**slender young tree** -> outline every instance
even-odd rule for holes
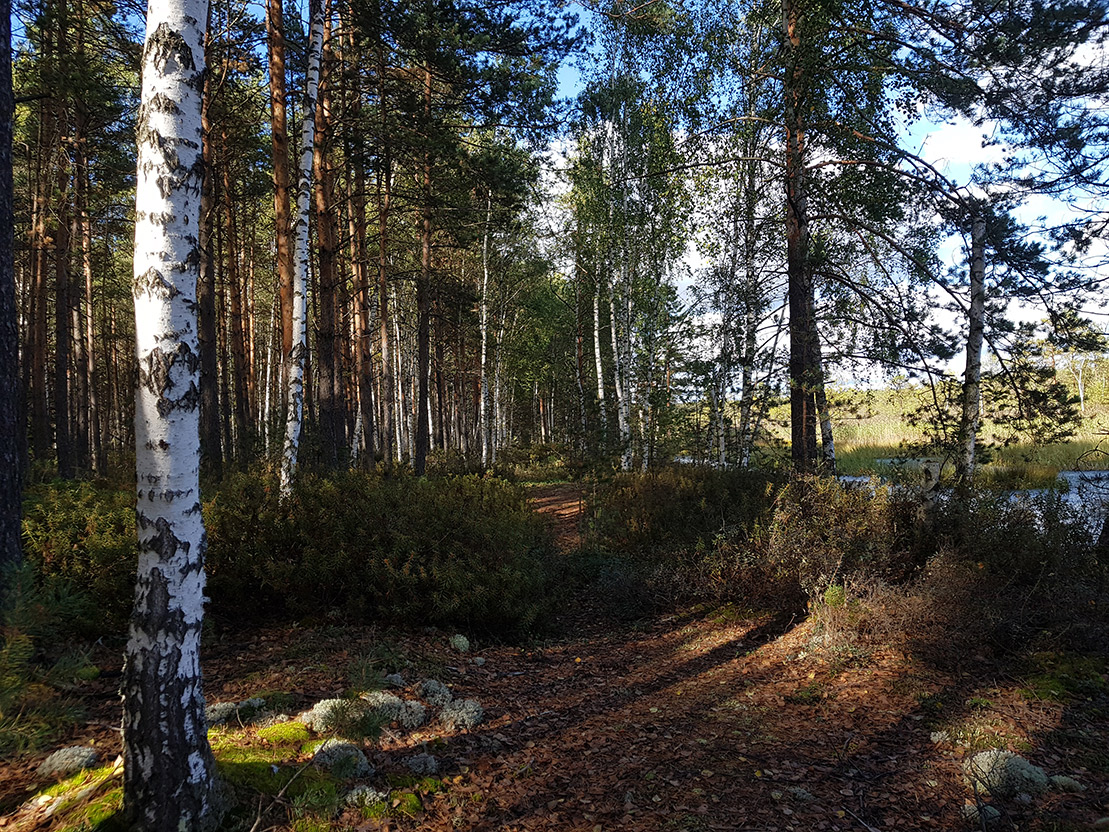
[[[139,557],[135,598],[122,685],[123,705],[124,806],[133,830],[215,830],[221,816],[214,762],[207,739],[199,657],[203,607],[205,536],[199,494],[199,363],[196,305],[199,253],[198,226],[203,177],[201,112],[205,57],[206,0],[150,0],[142,62],[141,105],[138,120],[133,298],[135,310],[138,381],[135,423]]]
[[[296,239],[294,254],[294,272],[292,302],[293,342],[287,357],[286,381],[288,388],[288,396],[284,448],[281,471],[281,490],[286,496],[290,493],[298,462],[298,455],[304,408],[305,373],[307,360],[307,300],[309,241],[309,205],[312,189],[313,157],[315,137],[316,102],[319,86],[324,24],[323,0],[311,0],[310,42],[303,108],[303,119],[301,135],[301,152],[297,198]]]

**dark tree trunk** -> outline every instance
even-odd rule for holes
[[[212,239],[213,222],[216,212],[215,187],[215,172],[212,160],[212,143],[209,113],[212,92],[211,73],[206,73],[202,114],[204,178],[200,206],[199,244],[200,266],[197,291],[198,313],[198,334],[200,357],[200,435],[202,464],[207,472],[219,476],[223,463],[220,435],[217,354],[215,269]],[[211,7],[209,7],[209,31],[211,22]],[[210,48],[210,37],[205,45]]]
[[[0,593],[6,586],[5,573],[20,564],[22,554],[20,528],[22,489],[24,427],[21,422],[19,405],[20,391],[18,317],[15,293],[12,134],[14,111],[11,68],[11,0],[1,0],[0,5]]]
[[[416,282],[417,332],[417,367],[416,433],[414,447],[413,469],[416,476],[424,476],[429,445],[428,400],[429,390],[430,292],[431,272],[432,208],[431,149],[426,145],[423,152],[423,187],[421,213],[421,266]],[[425,68],[424,109],[425,122],[430,130],[432,80],[430,69]]]
[[[226,263],[225,282],[229,296],[229,335],[232,364],[232,384],[234,428],[234,456],[240,467],[246,462],[250,436],[247,381],[248,369],[247,364],[244,313],[242,298],[242,281],[240,273],[240,241],[232,195],[229,150],[225,133],[222,146],[223,154],[223,199],[225,214],[225,251]]]
[[[787,257],[790,346],[789,372],[791,417],[792,459],[794,470],[799,473],[813,473],[817,458],[817,410],[815,398],[816,378],[813,343],[816,336],[812,284],[808,261],[810,240],[805,163],[804,86],[806,82],[801,53],[801,14],[796,0],[787,0],[783,7],[783,23],[790,53],[785,74],[785,150]]]
[[[287,102],[285,78],[285,42],[282,0],[266,0],[266,21],[270,94],[274,195],[275,237],[279,288],[281,305],[282,356],[284,365],[292,348],[293,336],[292,305],[293,301],[293,264],[290,192],[290,171],[287,120]]]
[[[38,135],[36,145],[31,241],[31,308],[28,339],[30,415],[33,456],[37,460],[45,460],[50,456],[52,444],[49,397],[47,382],[48,310],[48,269],[46,220],[50,190],[49,179],[49,162],[53,132],[49,107],[40,104]]]
[[[56,287],[55,312],[54,400],[55,434],[58,476],[64,479],[71,479],[75,474],[70,416],[69,378],[70,366],[70,349],[72,338],[70,315],[71,306],[69,257],[70,253],[70,235],[68,201],[69,169],[67,158],[63,152],[60,156],[57,181],[59,202],[57,210],[58,217],[54,232],[55,247],[54,251]]]
[[[338,297],[340,287],[337,267],[338,233],[334,212],[334,171],[327,157],[327,147],[330,109],[329,70],[333,62],[329,47],[325,46],[320,85],[316,108],[316,140],[313,154],[315,210],[318,255],[317,374],[322,463],[326,468],[335,469],[344,455],[345,437],[344,420],[345,406],[342,388],[339,341],[340,317]],[[330,41],[330,16],[325,20],[324,43]]]

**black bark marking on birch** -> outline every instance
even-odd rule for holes
[[[172,300],[181,293],[171,282],[166,279],[158,269],[152,267],[134,279],[134,292],[137,296],[140,293],[153,295],[164,300]]]
[[[140,579],[139,586],[140,603],[136,604],[133,623],[136,628],[145,633],[156,633],[166,624],[169,614],[170,594],[168,588],[168,581],[160,568],[153,568],[145,579]],[[157,544],[163,547],[174,545],[172,541],[180,542],[170,533],[171,542],[167,542],[162,530],[147,544]],[[155,525],[164,524],[164,519],[159,518]],[[158,550],[159,555],[165,559],[163,552]],[[169,553],[175,554],[176,548]],[[177,616],[182,615],[177,610]]]
[[[158,411],[161,416],[166,417],[175,410],[180,410],[186,412],[190,412],[199,408],[200,395],[198,387],[194,381],[191,381],[188,389],[185,394],[174,400],[166,398],[159,398],[157,405]]]
[[[199,357],[185,342],[178,342],[173,350],[168,352],[156,347],[148,353],[144,366],[140,363],[139,372],[139,384],[157,398],[157,410],[161,416],[166,417],[175,410],[191,411],[198,407],[200,394],[195,379],[200,361]],[[190,377],[188,390],[176,398],[170,398],[167,394],[173,386],[172,369],[179,362],[183,363]]]
[[[191,546],[190,542],[179,539],[174,533],[172,524],[164,518],[160,517],[153,521],[154,534],[146,538],[142,545],[145,550],[156,553],[163,562],[170,561],[179,550],[187,556]]]
[[[139,374],[139,381],[140,385],[161,400],[172,385],[170,377],[170,372],[173,362],[173,355],[164,353],[160,348],[155,348],[147,355],[145,368],[140,363]]]
[[[195,73],[196,67],[191,47],[182,35],[163,22],[147,38],[145,59],[152,62],[160,75],[174,75],[177,69],[169,70],[170,61],[186,70]]]
[[[145,106],[146,112],[153,111],[178,115],[182,112],[180,106],[171,98],[163,93],[158,93],[151,97]]]

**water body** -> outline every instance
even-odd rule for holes
[[[1014,502],[1045,496],[1052,492],[1059,494],[1065,503],[1085,516],[1093,529],[1099,530],[1109,514],[1109,471],[1100,470],[1094,471],[1064,470],[1059,473],[1054,488],[1016,489],[1005,492]],[[837,478],[847,487],[862,488],[872,488],[875,483],[888,482],[881,477],[842,475]],[[911,488],[919,493],[919,487]]]

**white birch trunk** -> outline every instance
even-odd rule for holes
[[[504,421],[502,407],[502,352],[501,347],[505,332],[504,320],[503,316],[497,339],[494,343],[494,373],[492,417],[494,422],[489,460],[489,465],[496,464],[497,451],[499,447],[503,446],[504,438]]]
[[[608,429],[607,422],[607,417],[600,336],[600,313],[601,279],[598,275],[596,282],[596,291],[593,298],[594,333],[594,348],[596,372],[597,394],[600,410],[601,434],[602,445]]]
[[[480,376],[479,431],[482,443],[482,469],[487,468],[491,463],[492,428],[489,411],[491,405],[489,391],[487,360],[488,305],[487,297],[489,274],[488,250],[489,246],[489,228],[491,220],[491,197],[487,196],[487,214],[483,242],[482,257],[483,273],[480,303]]]
[[[616,298],[614,288],[610,284],[610,328],[614,367],[614,393],[616,401],[621,459],[621,471],[631,471],[632,453],[629,432],[628,404],[625,393],[623,381],[623,369],[615,315]]]
[[[264,397],[260,417],[263,425],[264,447],[267,458],[271,450],[271,403],[275,386],[273,381],[274,371],[274,356],[277,349],[275,342],[279,339],[277,316],[277,308],[280,298],[275,294],[271,310],[270,335],[267,341],[267,358],[265,374]]]
[[[138,375],[135,421],[137,486],[138,563],[135,598],[122,685],[123,713],[124,804],[130,827],[143,832],[210,830],[218,827],[221,811],[213,757],[208,744],[199,656],[203,608],[205,533],[199,504],[199,358],[196,293],[200,258],[198,232],[203,173],[201,103],[205,69],[204,38],[207,4],[204,0],[150,0],[142,62],[141,105],[138,118],[134,268],[134,298]]]
[[[296,471],[304,405],[305,369],[307,354],[307,295],[309,251],[309,203],[311,198],[316,105],[319,85],[324,26],[323,0],[311,0],[310,43],[302,118],[301,151],[295,226],[295,236],[292,313],[293,344],[287,360],[288,405],[280,483],[283,496],[290,495]]]
[[[359,391],[355,389],[355,394],[356,400],[355,404],[358,409],[356,411],[354,428],[351,439],[350,454],[352,468],[357,465],[362,444],[363,436],[363,418],[360,400],[357,400],[360,395]]]

